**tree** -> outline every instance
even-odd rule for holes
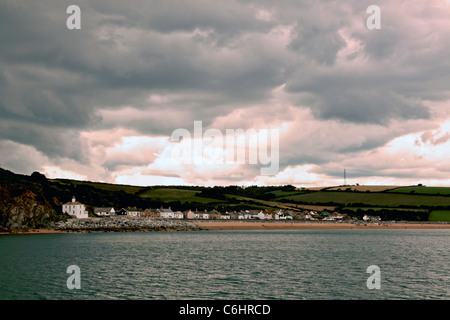
[[[43,182],[48,182],[48,181],[45,175],[40,173],[36,171],[31,174],[31,179],[36,182],[42,183]]]

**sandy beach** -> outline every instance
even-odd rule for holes
[[[324,223],[320,222],[262,222],[254,221],[256,222],[244,221],[206,221],[204,222],[196,222],[196,224],[208,230],[276,230],[305,229],[450,229],[450,224],[414,223],[372,224],[374,223],[361,224],[345,223],[338,223],[328,222]]]

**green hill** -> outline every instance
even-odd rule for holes
[[[179,201],[182,203],[190,203],[194,202],[205,203],[210,203],[217,202],[217,200],[209,198],[202,197],[197,195],[201,193],[201,191],[195,190],[182,189],[178,189],[175,187],[168,188],[153,188],[139,194],[143,198],[148,198],[157,200],[162,202],[162,203],[174,201]]]
[[[366,192],[324,191],[310,193],[290,196],[279,198],[277,200],[292,201],[300,203],[319,204],[327,204],[331,203],[344,206],[353,206],[357,205],[361,206],[404,207],[418,208],[423,207],[433,207],[450,206],[450,197],[434,195],[423,195],[404,193],[406,194],[390,192]]]
[[[433,211],[432,211],[429,217],[429,221],[443,221],[450,222],[450,210],[435,210]]]
[[[391,193],[399,193],[412,194],[433,195],[450,195],[450,187],[436,187],[416,186],[413,186],[409,187],[403,187],[394,189],[389,191]]]
[[[331,187],[299,190],[293,186],[259,186],[241,187],[237,186],[215,187],[185,186],[150,186],[146,187],[64,179],[48,179],[37,171],[30,176],[16,174],[0,168],[0,227],[44,225],[46,220],[64,219],[65,215],[60,214],[62,204],[71,200],[72,196],[76,196],[77,200],[85,204],[91,216],[95,207],[113,207],[117,209],[132,206],[144,209],[151,208],[170,207],[174,210],[210,210],[229,211],[245,209],[282,209],[301,211],[305,209],[318,210],[335,210],[360,218],[365,214],[372,214],[381,216],[383,220],[417,220],[450,221],[450,188],[417,186],[386,188],[369,188]],[[21,207],[23,201],[40,206],[41,216]],[[20,216],[20,211],[26,211],[35,218]],[[15,218],[11,218],[11,207],[15,207]]]

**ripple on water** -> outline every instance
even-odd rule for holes
[[[36,237],[2,237],[0,244],[0,299],[290,299],[449,299],[450,275],[448,269],[450,239],[448,230],[300,230],[284,231],[252,231],[116,233],[40,235]],[[71,263],[81,267],[82,290],[68,290],[65,283],[67,279],[66,269]],[[381,268],[382,286],[380,290],[367,290],[367,267],[374,264]]]

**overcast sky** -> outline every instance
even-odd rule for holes
[[[138,185],[172,184],[215,185],[266,185],[291,184],[305,187],[343,184],[343,172],[345,167],[348,183],[396,185],[450,185],[450,1],[442,0],[337,1],[239,0],[219,1],[117,0],[0,0],[0,167],[19,173],[43,172],[49,178],[70,178]],[[226,129],[260,130],[273,129],[279,132],[279,170],[273,175],[261,175],[262,162],[237,164],[175,163],[172,151],[178,144],[170,139],[175,129],[184,128],[194,134],[194,121],[202,121],[203,129],[217,129],[225,135]],[[81,30],[68,30],[66,23],[71,14],[65,13],[68,5],[78,5],[81,10]],[[374,3],[381,8],[381,29],[367,29],[365,21],[372,15],[365,10]]]

